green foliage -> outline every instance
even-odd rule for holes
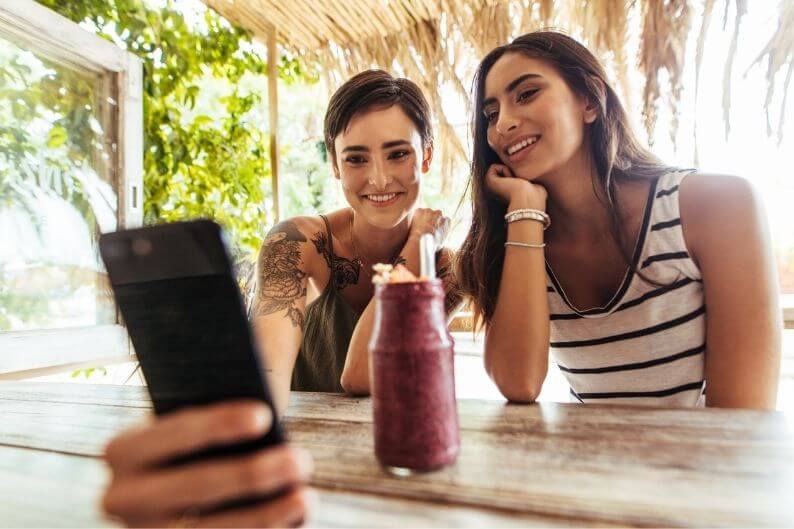
[[[239,253],[249,255],[258,250],[264,228],[269,222],[269,149],[262,121],[252,119],[265,94],[264,83],[256,90],[244,90],[239,87],[254,75],[260,78],[268,71],[265,59],[246,31],[233,26],[200,3],[167,1],[164,7],[157,8],[142,0],[38,0],[44,5],[94,31],[140,57],[144,64],[144,215],[146,224],[202,216],[216,219],[228,229]],[[280,58],[279,77],[288,83],[315,79],[294,57]],[[216,94],[213,112],[208,114],[197,103],[207,89]],[[48,139],[54,146],[65,139],[62,131],[56,129]]]
[[[93,367],[89,368],[80,369],[76,370],[71,373],[71,378],[77,378],[84,377],[87,379],[91,378],[92,375],[97,374],[101,377],[107,375],[107,369],[103,367]]]
[[[105,175],[105,141],[96,115],[99,81],[92,75],[81,73],[29,52],[4,39],[0,39],[0,146],[0,210],[3,214],[4,228],[17,226],[13,233],[4,234],[6,249],[0,268],[0,330],[49,326],[58,316],[74,317],[72,301],[82,288],[97,285],[96,272],[91,266],[62,266],[70,261],[58,261],[51,252],[41,251],[43,242],[49,240],[62,226],[51,221],[46,227],[46,206],[69,204],[69,214],[65,219],[73,223],[79,220],[83,229],[90,233],[98,231],[97,215],[111,208],[101,209],[101,190],[109,188],[100,175]],[[24,248],[17,247],[24,238]],[[16,223],[25,218],[22,225]]]
[[[237,263],[250,263],[270,222],[271,205],[269,148],[264,127],[267,65],[260,48],[245,31],[232,26],[197,0],[165,1],[135,0],[41,0],[42,4],[140,57],[144,65],[144,223],[203,217],[215,218],[228,229]],[[102,78],[77,70],[0,38],[0,206],[14,219],[27,218],[38,234],[38,243],[30,239],[15,251],[24,256],[23,262],[0,264],[0,329],[50,327],[79,317],[92,318],[91,307],[80,305],[80,314],[74,313],[75,302],[96,291],[101,266],[85,262],[73,267],[50,252],[40,250],[61,230],[87,229],[86,242],[95,245],[98,231],[113,229],[115,201],[109,182],[110,141],[100,109],[105,105]],[[314,82],[295,58],[284,56],[278,64],[281,83]],[[42,208],[61,207],[58,218],[68,217],[78,225],[54,224],[42,217]],[[97,309],[99,321],[107,316],[104,304]],[[42,287],[56,283],[63,288]]]

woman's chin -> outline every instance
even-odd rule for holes
[[[512,169],[515,177],[532,182],[536,182],[542,175],[537,171],[524,169],[520,168]]]
[[[517,178],[540,184],[551,171],[548,167],[539,167],[538,164],[532,163],[525,163],[523,164],[518,164],[510,167],[513,174]]]
[[[366,207],[367,211],[361,211],[360,214],[369,225],[382,230],[389,230],[394,228],[400,224],[407,214],[408,213],[401,208],[389,208],[381,210],[372,210]]]

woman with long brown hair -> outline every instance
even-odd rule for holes
[[[626,114],[599,61],[581,44],[560,32],[543,31],[527,34],[490,52],[481,62],[476,75],[471,178],[474,220],[458,257],[457,274],[461,289],[472,301],[477,319],[486,328],[485,369],[507,399],[526,402],[536,399],[546,375],[549,352],[571,384],[571,397],[580,402],[774,408],[780,357],[781,321],[773,259],[763,208],[749,184],[741,178],[702,174],[665,165],[637,141]]]

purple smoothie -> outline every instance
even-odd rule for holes
[[[379,462],[390,470],[428,471],[454,463],[458,455],[460,443],[454,379],[454,361],[453,340],[447,329],[444,307],[444,291],[440,281],[434,280],[409,283],[389,283],[376,286],[376,309],[373,333],[369,346],[374,418],[375,453]]]

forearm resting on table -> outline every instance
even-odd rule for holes
[[[367,396],[370,392],[368,346],[374,323],[375,300],[373,298],[362,313],[352,335],[345,362],[340,382],[345,392],[351,395]]]
[[[549,315],[545,277],[544,249],[507,246],[496,306],[493,317],[487,326],[484,357],[486,370],[503,395],[509,400],[519,402],[532,402],[537,398],[547,371],[549,338]],[[533,221],[521,221],[508,224],[507,241],[537,244],[543,243],[543,229],[540,223]]]
[[[276,314],[254,319],[252,326],[259,351],[262,356],[262,365],[274,403],[276,415],[282,416],[288,405],[289,401],[293,368],[300,347],[301,333],[285,320],[282,316]]]
[[[369,357],[368,348],[374,324],[375,310],[375,301],[374,296],[361,315],[351,338],[343,371],[340,382],[346,393],[353,395],[368,395],[370,391],[369,370]],[[419,247],[418,238],[410,237],[409,238],[399,255],[405,260],[404,265],[413,273],[418,276],[420,267],[419,260]]]

